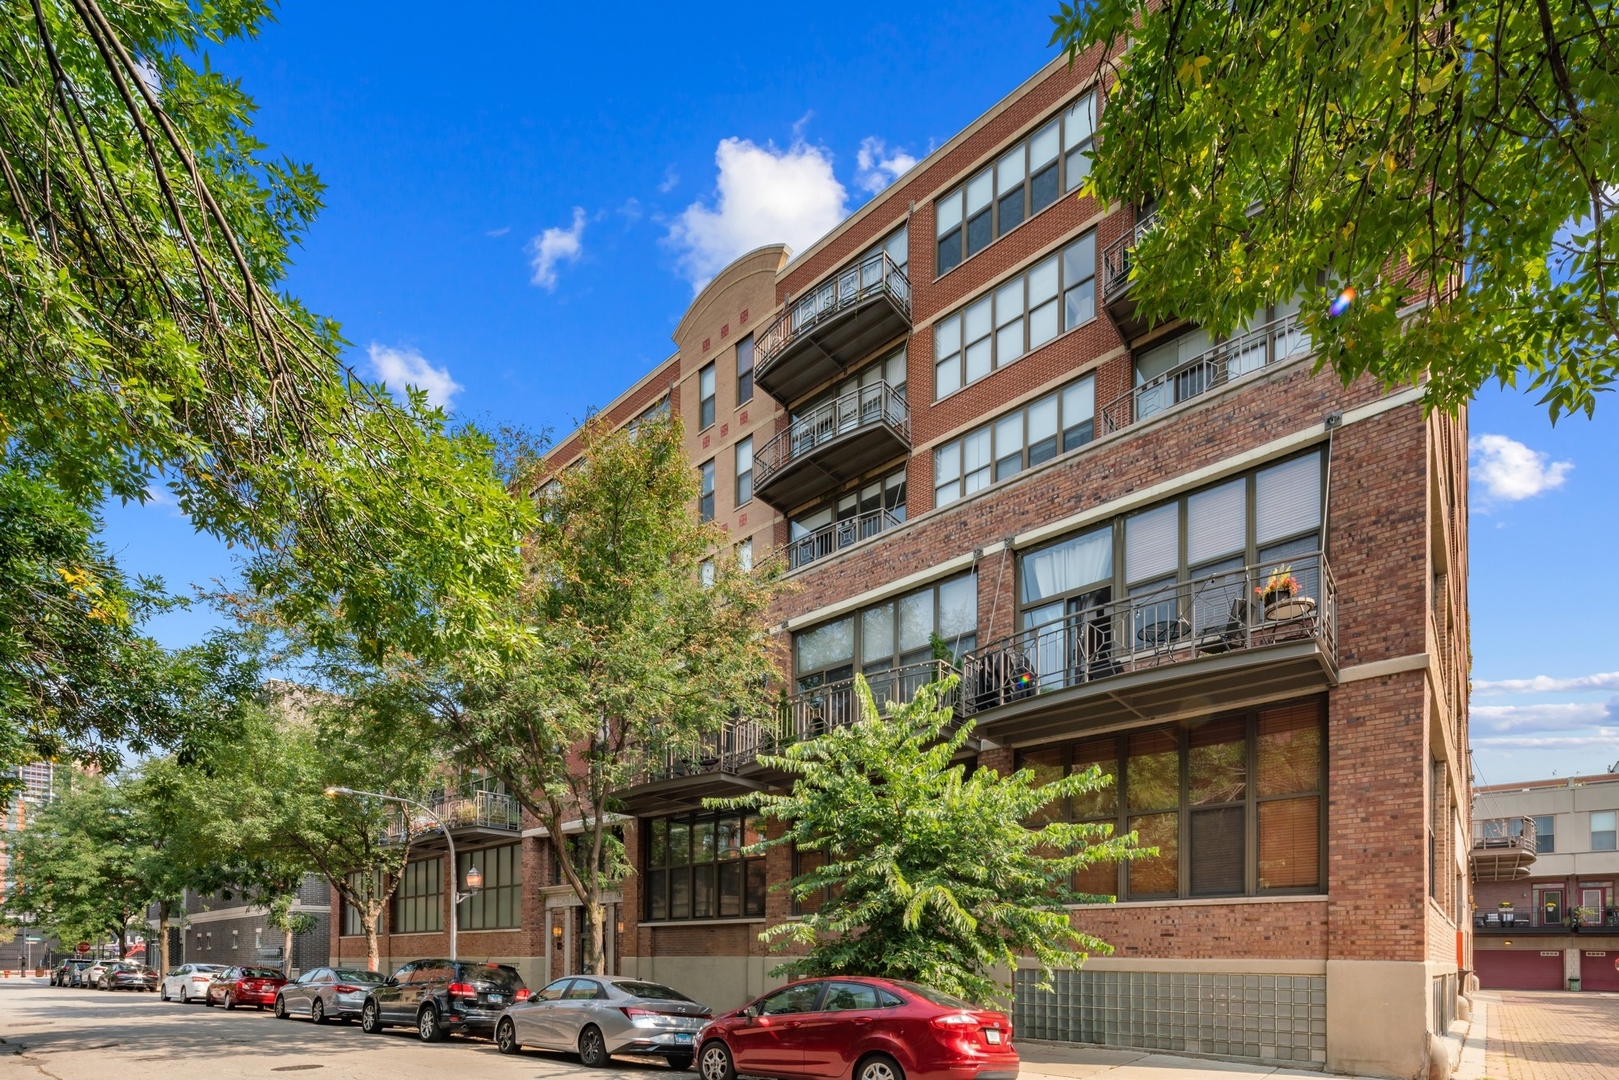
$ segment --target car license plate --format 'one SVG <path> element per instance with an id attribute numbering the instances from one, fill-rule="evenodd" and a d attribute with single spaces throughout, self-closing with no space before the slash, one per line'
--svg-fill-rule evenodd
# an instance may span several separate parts
<path id="1" fill-rule="evenodd" d="M 1001 1039 L 1002 1033 L 997 1029 L 985 1029 L 985 1034 L 987 1042 L 993 1045 L 1001 1043 Z"/>
<path id="2" fill-rule="evenodd" d="M 497 1004 L 503 1002 L 504 999 L 502 994 L 491 994 L 487 995 L 489 1003 Z"/>
<path id="3" fill-rule="evenodd" d="M 680 1044 L 691 1043 L 693 1040 L 693 1035 L 690 1033 L 675 1033 L 675 1043 Z"/>

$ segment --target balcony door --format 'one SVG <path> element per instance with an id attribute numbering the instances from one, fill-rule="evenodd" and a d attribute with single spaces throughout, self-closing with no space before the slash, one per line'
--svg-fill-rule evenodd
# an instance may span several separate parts
<path id="1" fill-rule="evenodd" d="M 1560 926 L 1564 917 L 1565 895 L 1562 887 L 1554 888 L 1536 888 L 1535 915 L 1538 926 Z"/>

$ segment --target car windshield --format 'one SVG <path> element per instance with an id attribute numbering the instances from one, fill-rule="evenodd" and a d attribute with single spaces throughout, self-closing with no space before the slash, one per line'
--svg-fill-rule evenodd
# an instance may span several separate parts
<path id="1" fill-rule="evenodd" d="M 640 982 L 620 981 L 615 984 L 619 989 L 628 994 L 645 999 L 677 1001 L 692 1001 L 692 999 L 666 986 L 648 982 Z"/>
<path id="2" fill-rule="evenodd" d="M 380 984 L 385 979 L 381 973 L 355 969 L 336 969 L 334 973 L 338 981 L 348 983 Z"/>
<path id="3" fill-rule="evenodd" d="M 281 977 L 281 972 L 272 969 L 260 968 L 243 968 L 241 971 L 241 978 L 266 979 L 273 979 Z"/>
<path id="4" fill-rule="evenodd" d="M 896 980 L 896 984 L 934 1004 L 944 1008 L 972 1010 L 977 1011 L 979 1007 L 959 998 L 941 992 L 912 982 Z"/>
<path id="5" fill-rule="evenodd" d="M 223 965 L 201 964 L 194 965 L 194 970 L 199 973 L 214 973 L 224 970 Z"/>
<path id="6" fill-rule="evenodd" d="M 465 969 L 466 977 L 476 982 L 485 982 L 493 984 L 500 989 L 516 991 L 524 986 L 516 969 L 506 965 L 485 964 L 481 965 L 467 965 Z"/>

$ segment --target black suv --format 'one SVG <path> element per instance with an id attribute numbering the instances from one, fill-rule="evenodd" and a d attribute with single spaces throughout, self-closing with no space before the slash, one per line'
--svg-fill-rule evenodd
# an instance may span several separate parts
<path id="1" fill-rule="evenodd" d="M 52 970 L 49 981 L 51 986 L 66 986 L 75 985 L 74 977 L 95 962 L 91 959 L 71 958 L 64 961 Z"/>
<path id="2" fill-rule="evenodd" d="M 440 1041 L 453 1031 L 489 1035 L 508 1004 L 527 998 L 526 986 L 515 968 L 507 965 L 426 958 L 405 965 L 367 995 L 361 1010 L 361 1030 L 374 1034 L 391 1025 L 414 1026 L 423 1042 Z"/>

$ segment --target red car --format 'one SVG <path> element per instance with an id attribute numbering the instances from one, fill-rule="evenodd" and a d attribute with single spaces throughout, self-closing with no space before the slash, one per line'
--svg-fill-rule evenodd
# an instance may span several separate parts
<path id="1" fill-rule="evenodd" d="M 227 1010 L 241 1005 L 251 1005 L 261 1009 L 274 1003 L 277 993 L 287 981 L 278 970 L 256 967 L 234 966 L 217 973 L 206 990 L 205 1005 L 222 1004 Z"/>
<path id="2" fill-rule="evenodd" d="M 911 982 L 871 978 L 834 977 L 793 983 L 711 1021 L 697 1034 L 700 1080 L 735 1080 L 738 1075 L 775 1078 L 817 1077 L 827 1080 L 1017 1080 L 1020 1058 L 1011 1044 L 1012 1030 L 1008 1017 Z"/>

